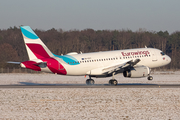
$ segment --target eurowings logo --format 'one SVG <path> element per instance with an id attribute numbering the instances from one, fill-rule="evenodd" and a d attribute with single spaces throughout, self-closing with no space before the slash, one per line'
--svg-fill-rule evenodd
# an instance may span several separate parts
<path id="1" fill-rule="evenodd" d="M 131 56 L 138 55 L 146 55 L 150 54 L 149 51 L 138 51 L 136 52 L 122 52 L 120 53 L 124 56 L 128 56 L 133 55 Z"/>

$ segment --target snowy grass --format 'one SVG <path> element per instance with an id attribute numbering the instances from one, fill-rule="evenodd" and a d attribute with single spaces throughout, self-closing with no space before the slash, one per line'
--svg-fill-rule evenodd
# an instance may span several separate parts
<path id="1" fill-rule="evenodd" d="M 29 119 L 36 119 L 40 120 L 49 119 L 59 120 L 74 119 L 102 119 L 127 120 L 134 119 L 138 120 L 142 119 L 165 120 L 171 119 L 172 120 L 176 120 L 180 119 L 180 88 L 32 88 L 22 88 L 8 89 L 2 88 L 4 89 L 0 89 L 0 119 L 16 119 L 20 120 Z M 64 76 L 55 75 L 51 74 L 0 74 L 0 85 L 9 84 L 20 84 L 24 82 L 38 83 L 57 84 L 65 84 L 63 83 L 72 84 L 85 84 L 86 78 L 82 77 Z M 115 76 L 119 83 L 152 83 L 175 84 L 179 84 L 180 82 L 179 78 L 180 72 L 156 72 L 152 74 L 154 78 L 154 81 L 149 81 L 145 78 L 137 79 L 131 79 L 125 78 L 121 75 Z M 94 79 L 97 84 L 106 84 L 110 78 L 100 78 Z"/>
<path id="2" fill-rule="evenodd" d="M 24 82 L 34 83 L 53 84 L 85 84 L 86 79 L 88 79 L 89 77 L 87 76 L 86 78 L 83 76 L 66 76 L 51 74 L 44 74 L 46 73 L 41 74 L 37 74 L 19 73 L 2 73 L 4 74 L 0 74 L 0 85 L 15 84 L 21 84 Z M 158 72 L 160 71 L 152 73 L 153 79 L 152 81 L 148 81 L 147 78 L 148 77 L 142 78 L 126 78 L 121 74 L 120 74 L 114 77 L 118 80 L 118 83 L 140 83 L 159 84 L 180 84 L 180 78 L 179 80 L 180 74 L 180 72 Z M 92 78 L 94 79 L 96 84 L 107 84 L 111 77 L 107 77 L 109 78 Z"/>

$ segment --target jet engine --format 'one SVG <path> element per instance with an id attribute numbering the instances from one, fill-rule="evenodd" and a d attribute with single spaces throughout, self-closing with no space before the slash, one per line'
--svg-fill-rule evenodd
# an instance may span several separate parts
<path id="1" fill-rule="evenodd" d="M 145 77 L 149 75 L 150 73 L 150 68 L 145 66 L 134 66 L 136 67 L 131 67 L 130 69 L 123 72 L 123 76 L 125 77 L 136 78 Z"/>

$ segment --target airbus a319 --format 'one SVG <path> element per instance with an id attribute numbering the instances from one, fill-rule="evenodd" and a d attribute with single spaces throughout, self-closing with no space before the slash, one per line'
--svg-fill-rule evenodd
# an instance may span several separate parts
<path id="1" fill-rule="evenodd" d="M 78 76 L 89 76 L 89 79 L 85 80 L 87 85 L 92 85 L 95 83 L 92 77 L 100 78 L 101 77 L 113 77 L 109 81 L 109 85 L 117 85 L 118 81 L 115 79 L 115 75 L 122 73 L 124 77 L 131 78 L 136 78 L 147 77 L 149 81 L 154 78 L 150 76 L 151 68 L 154 68 L 164 66 L 170 63 L 172 59 L 168 55 L 164 54 L 161 50 L 153 48 L 141 48 L 131 49 L 119 50 L 99 52 L 83 53 L 72 52 L 65 55 L 56 55 L 51 52 L 41 40 L 34 32 L 29 26 L 20 26 L 21 30 L 24 41 L 29 58 L 29 60 L 20 63 L 20 66 L 24 68 L 31 69 L 36 71 L 40 71 L 52 73 L 61 75 Z M 8 62 L 11 63 L 16 63 L 14 62 Z"/>

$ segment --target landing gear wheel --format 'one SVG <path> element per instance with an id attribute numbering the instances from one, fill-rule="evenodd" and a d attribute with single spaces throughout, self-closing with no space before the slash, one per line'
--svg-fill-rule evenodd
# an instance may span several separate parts
<path id="1" fill-rule="evenodd" d="M 86 82 L 87 85 L 94 85 L 94 83 L 95 83 L 93 79 L 87 79 Z"/>
<path id="2" fill-rule="evenodd" d="M 113 79 L 109 80 L 109 85 L 114 85 L 115 87 L 118 83 L 117 80 Z"/>
<path id="3" fill-rule="evenodd" d="M 150 76 L 149 75 L 148 80 L 153 80 L 153 78 L 154 77 Z"/>

